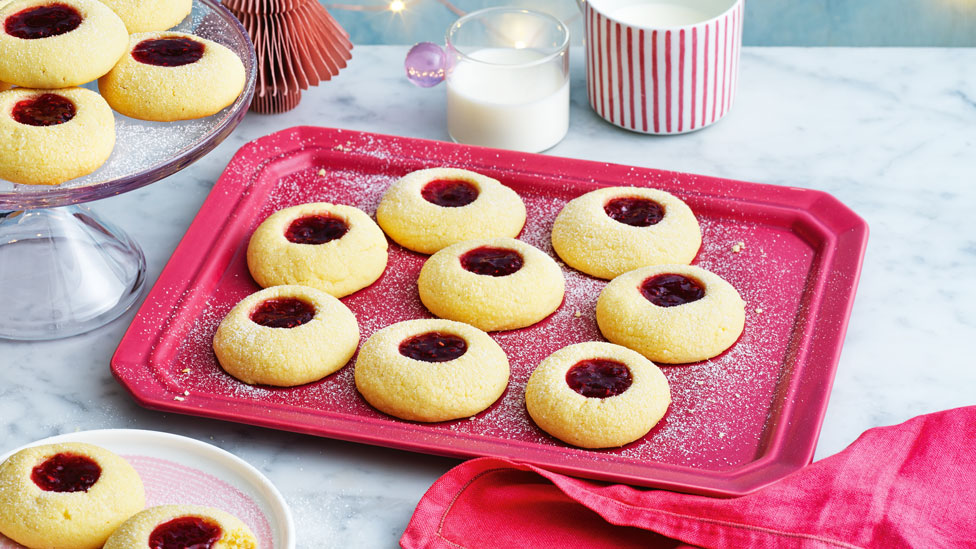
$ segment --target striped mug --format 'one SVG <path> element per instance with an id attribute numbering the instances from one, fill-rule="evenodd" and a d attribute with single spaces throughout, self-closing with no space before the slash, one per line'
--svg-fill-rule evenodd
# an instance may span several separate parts
<path id="1" fill-rule="evenodd" d="M 599 116 L 620 127 L 637 132 L 664 135 L 685 133 L 709 126 L 724 116 L 732 106 L 738 75 L 744 0 L 579 0 L 585 23 L 587 89 L 590 105 Z"/>

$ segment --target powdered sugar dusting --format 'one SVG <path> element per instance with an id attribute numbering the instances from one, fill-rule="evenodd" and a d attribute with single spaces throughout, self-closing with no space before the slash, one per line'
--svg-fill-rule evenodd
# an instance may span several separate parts
<path id="1" fill-rule="evenodd" d="M 595 303 L 606 282 L 565 267 L 553 254 L 549 234 L 555 217 L 567 201 L 602 184 L 619 184 L 623 181 L 577 180 L 563 173 L 545 177 L 513 168 L 485 166 L 483 157 L 472 159 L 465 148 L 446 156 L 443 150 L 424 150 L 424 142 L 405 152 L 395 138 L 383 143 L 353 133 L 330 148 L 309 147 L 272 162 L 274 169 L 265 169 L 248 191 L 259 204 L 253 218 L 239 219 L 251 229 L 273 211 L 302 202 L 321 201 L 354 205 L 373 215 L 384 190 L 399 177 L 416 169 L 440 166 L 468 167 L 496 178 L 517 191 L 526 203 L 528 220 L 519 238 L 553 256 L 562 266 L 567 288 L 562 306 L 546 320 L 526 329 L 491 334 L 509 356 L 513 376 L 501 400 L 474 418 L 428 425 L 402 421 L 382 414 L 369 407 L 355 389 L 352 363 L 322 381 L 295 388 L 248 387 L 222 372 L 210 347 L 219 321 L 238 300 L 258 289 L 247 273 L 243 252 L 248 239 L 242 238 L 229 265 L 170 361 L 157 364 L 190 392 L 185 404 L 193 404 L 193 395 L 214 396 L 229 403 L 258 403 L 263 409 L 296 412 L 305 417 L 291 426 L 303 430 L 318 428 L 330 418 L 360 421 L 366 430 L 372 425 L 403 427 L 389 442 L 415 442 L 446 434 L 459 437 L 457 444 L 438 448 L 442 453 L 452 447 L 478 455 L 477 445 L 507 442 L 525 444 L 600 461 L 633 465 L 664 463 L 720 472 L 754 461 L 763 451 L 791 378 L 798 342 L 797 320 L 805 312 L 803 300 L 815 255 L 813 247 L 791 229 L 790 221 L 744 221 L 725 200 L 711 204 L 708 197 L 682 192 L 680 179 L 657 180 L 662 176 L 637 172 L 627 183 L 655 182 L 695 204 L 708 205 L 697 210 L 705 241 L 695 263 L 720 275 L 738 289 L 746 303 L 746 330 L 738 342 L 723 355 L 698 364 L 661 367 L 671 384 L 673 402 L 665 418 L 646 437 L 622 448 L 598 451 L 575 449 L 546 435 L 534 425 L 524 408 L 524 385 L 535 366 L 553 351 L 573 343 L 603 339 L 595 322 Z M 430 317 L 417 296 L 416 277 L 426 257 L 391 243 L 388 269 L 375 284 L 342 300 L 357 315 L 363 340 L 385 326 L 404 320 Z"/>

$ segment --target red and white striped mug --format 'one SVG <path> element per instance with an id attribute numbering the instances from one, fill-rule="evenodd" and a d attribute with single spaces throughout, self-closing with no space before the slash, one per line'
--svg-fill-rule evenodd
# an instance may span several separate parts
<path id="1" fill-rule="evenodd" d="M 591 108 L 604 119 L 625 129 L 650 134 L 679 134 L 703 128 L 722 118 L 732 107 L 738 75 L 744 0 L 578 0 L 584 15 L 586 47 L 587 90 Z"/>

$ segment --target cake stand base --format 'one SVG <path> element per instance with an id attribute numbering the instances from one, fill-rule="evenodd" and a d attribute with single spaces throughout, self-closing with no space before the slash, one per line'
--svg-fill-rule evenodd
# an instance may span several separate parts
<path id="1" fill-rule="evenodd" d="M 145 258 L 141 249 L 126 233 L 97 217 L 89 208 L 82 206 L 67 206 L 58 208 L 15 211 L 0 211 L 0 339 L 37 340 L 62 338 L 86 332 L 104 325 L 119 316 L 141 296 L 145 280 Z"/>

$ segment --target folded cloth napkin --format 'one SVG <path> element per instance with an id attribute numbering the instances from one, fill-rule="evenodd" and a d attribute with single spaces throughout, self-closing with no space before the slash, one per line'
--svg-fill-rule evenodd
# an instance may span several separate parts
<path id="1" fill-rule="evenodd" d="M 779 548 L 804 547 L 845 548 L 953 548 L 976 547 L 976 405 L 917 417 L 899 425 L 868 430 L 844 451 L 806 467 L 752 494 L 726 500 L 575 479 L 526 464 L 492 458 L 471 459 L 440 478 L 421 499 L 400 543 L 406 549 L 423 547 L 461 549 L 520 547 L 599 548 L 666 547 Z"/>

